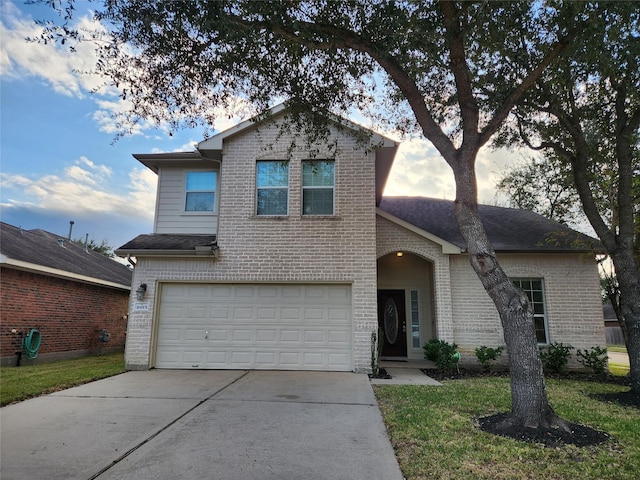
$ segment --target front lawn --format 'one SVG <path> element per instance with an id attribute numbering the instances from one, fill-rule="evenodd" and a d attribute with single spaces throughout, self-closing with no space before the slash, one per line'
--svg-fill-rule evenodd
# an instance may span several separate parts
<path id="1" fill-rule="evenodd" d="M 613 384 L 573 380 L 547 379 L 547 388 L 550 401 L 554 409 L 562 418 L 607 432 L 613 439 L 597 446 L 579 448 L 574 446 L 551 448 L 488 434 L 476 428 L 478 418 L 510 410 L 509 378 L 504 377 L 478 377 L 444 382 L 442 387 L 420 386 L 373 386 L 402 471 L 407 480 L 428 479 L 560 479 L 577 478 L 582 480 L 623 479 L 637 479 L 640 471 L 640 410 L 636 407 L 626 407 L 598 399 L 592 395 L 625 392 L 629 387 Z"/>
<path id="2" fill-rule="evenodd" d="M 48 393 L 49 393 L 125 372 L 123 352 L 100 356 L 93 356 L 61 361 L 16 367 L 0 367 L 0 406 Z"/>

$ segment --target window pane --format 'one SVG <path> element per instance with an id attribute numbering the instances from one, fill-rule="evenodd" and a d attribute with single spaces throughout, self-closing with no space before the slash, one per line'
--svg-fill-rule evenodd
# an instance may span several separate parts
<path id="1" fill-rule="evenodd" d="M 303 215 L 333 215 L 333 189 L 305 189 L 303 192 Z"/>
<path id="2" fill-rule="evenodd" d="M 203 212 L 207 211 L 212 212 L 214 209 L 214 204 L 216 184 L 216 177 L 217 173 L 212 171 L 194 171 L 186 173 L 186 184 L 185 207 L 185 211 L 198 212 Z"/>
<path id="3" fill-rule="evenodd" d="M 259 189 L 257 193 L 257 215 L 287 215 L 288 189 Z"/>
<path id="4" fill-rule="evenodd" d="M 214 193 L 200 192 L 188 192 L 186 195 L 186 202 L 185 211 L 213 211 L 214 207 Z"/>
<path id="5" fill-rule="evenodd" d="M 288 186 L 288 162 L 284 161 L 259 161 L 257 164 L 257 187 L 283 187 Z"/>
<path id="6" fill-rule="evenodd" d="M 329 186 L 333 187 L 334 183 L 334 161 L 303 161 L 303 186 Z"/>
<path id="7" fill-rule="evenodd" d="M 544 317 L 535 317 L 534 320 L 536 334 L 537 342 L 540 343 L 547 343 L 547 339 L 545 327 L 544 322 Z"/>
<path id="8" fill-rule="evenodd" d="M 214 191 L 216 183 L 216 172 L 187 172 L 186 183 L 186 191 Z"/>
<path id="9" fill-rule="evenodd" d="M 511 280 L 515 286 L 523 290 L 527 297 L 534 315 L 535 328 L 537 341 L 544 344 L 548 343 L 548 336 L 546 328 L 546 321 L 544 300 L 543 285 L 542 279 L 536 278 L 515 278 Z"/>

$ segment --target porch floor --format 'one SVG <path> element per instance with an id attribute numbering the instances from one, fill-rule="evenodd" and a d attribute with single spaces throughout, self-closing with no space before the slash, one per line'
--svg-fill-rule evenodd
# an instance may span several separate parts
<path id="1" fill-rule="evenodd" d="M 389 379 L 371 379 L 370 382 L 375 385 L 421 385 L 442 386 L 439 382 L 422 373 L 421 369 L 430 368 L 435 368 L 435 364 L 427 360 L 381 360 L 380 367 L 385 369 L 388 374 L 393 378 Z"/>
<path id="2" fill-rule="evenodd" d="M 429 360 L 423 359 L 382 359 L 380 362 L 380 367 L 387 369 L 390 368 L 423 369 L 436 368 L 435 363 Z"/>

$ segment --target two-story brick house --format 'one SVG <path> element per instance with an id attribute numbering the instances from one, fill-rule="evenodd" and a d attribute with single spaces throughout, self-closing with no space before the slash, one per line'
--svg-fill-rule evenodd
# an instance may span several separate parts
<path id="1" fill-rule="evenodd" d="M 284 369 L 366 371 L 371 363 L 371 332 L 382 326 L 386 336 L 385 357 L 422 358 L 422 344 L 435 337 L 458 343 L 463 351 L 482 345 L 501 345 L 502 333 L 497 313 L 471 268 L 453 218 L 452 203 L 421 198 L 381 198 L 399 144 L 373 133 L 366 144 L 347 131 L 351 124 L 332 127 L 332 140 L 309 146 L 296 134 L 278 129 L 287 110 L 276 106 L 268 123 L 248 121 L 199 143 L 195 152 L 135 155 L 138 160 L 159 175 L 154 233 L 137 237 L 115 251 L 118 255 L 135 257 L 133 288 L 140 292 L 132 297 L 126 349 L 127 368 Z M 540 342 L 561 341 L 584 347 L 605 344 L 597 270 L 592 256 L 570 242 L 578 234 L 529 212 L 484 206 L 488 230 L 507 270 L 533 298 Z M 552 244 L 541 241 L 556 229 L 563 231 Z M 523 235 L 509 235 L 508 221 Z"/>

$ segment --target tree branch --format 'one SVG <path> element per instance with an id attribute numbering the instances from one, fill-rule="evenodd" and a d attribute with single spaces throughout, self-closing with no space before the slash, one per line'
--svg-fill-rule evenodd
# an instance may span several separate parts
<path id="1" fill-rule="evenodd" d="M 296 21 L 297 30 L 282 24 L 264 21 L 249 21 L 235 15 L 230 15 L 231 20 L 240 27 L 247 30 L 267 30 L 282 38 L 313 50 L 323 50 L 346 49 L 367 54 L 388 74 L 407 100 L 425 137 L 429 139 L 440 153 L 446 158 L 451 158 L 456 153 L 452 142 L 432 116 L 424 101 L 423 95 L 415 82 L 403 69 L 397 60 L 389 53 L 353 31 L 331 25 L 326 25 L 303 21 Z M 319 34 L 331 40 L 322 41 L 306 38 L 311 33 Z M 299 31 L 305 31 L 305 36 L 300 35 Z"/>
<path id="2" fill-rule="evenodd" d="M 510 112 L 526 91 L 528 91 L 539 78 L 548 66 L 563 53 L 566 48 L 571 44 L 580 28 L 575 27 L 557 42 L 553 48 L 547 53 L 540 63 L 511 93 L 495 113 L 489 122 L 482 130 L 480 134 L 480 139 L 481 145 L 484 145 L 498 130 Z"/>
<path id="3" fill-rule="evenodd" d="M 454 78 L 458 95 L 458 102 L 462 119 L 463 129 L 463 139 L 461 149 L 470 148 L 476 151 L 482 146 L 478 142 L 479 109 L 473 94 L 471 77 L 464 46 L 464 36 L 460 22 L 460 14 L 453 1 L 446 0 L 440 3 L 444 18 L 444 24 L 447 31 L 447 40 L 450 56 L 450 65 Z"/>

